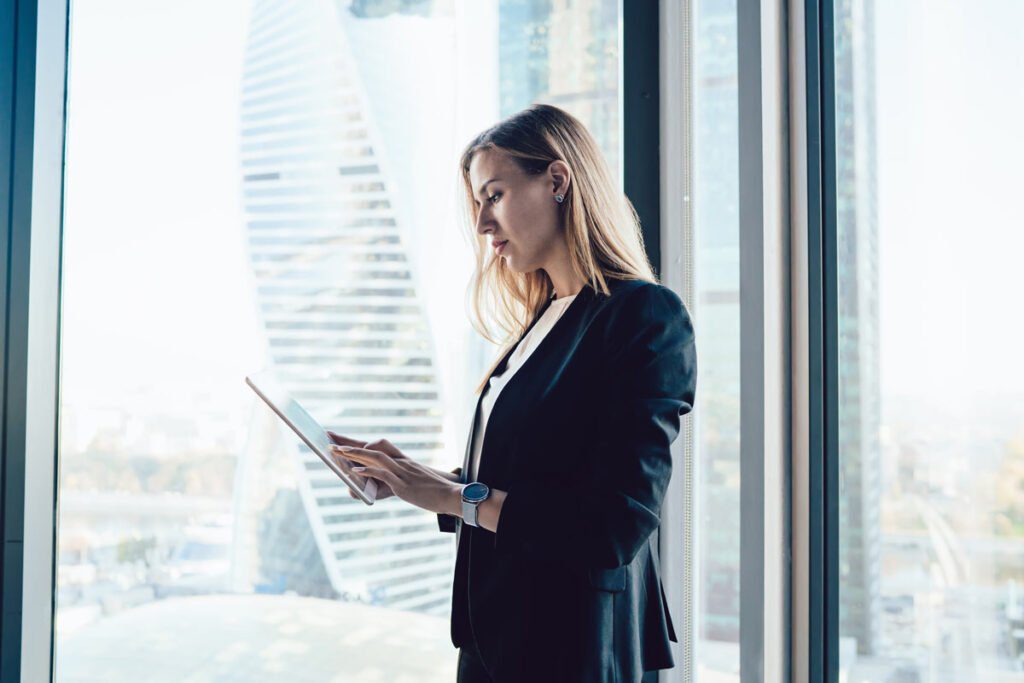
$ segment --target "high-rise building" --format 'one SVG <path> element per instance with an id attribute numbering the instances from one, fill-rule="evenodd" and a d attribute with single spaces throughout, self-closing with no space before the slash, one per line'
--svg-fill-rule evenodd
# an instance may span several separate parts
<path id="1" fill-rule="evenodd" d="M 881 616 L 880 583 L 880 516 L 881 482 L 880 453 L 879 277 L 874 36 L 874 0 L 838 0 L 835 4 L 835 94 L 838 298 L 839 342 L 839 470 L 841 491 L 839 515 L 840 551 L 840 630 L 844 637 L 854 637 L 858 654 L 876 654 Z"/>
<path id="2" fill-rule="evenodd" d="M 464 94 L 452 90 L 458 49 L 452 49 L 462 11 L 473 13 L 474 32 L 488 25 L 488 11 L 441 2 L 414 2 L 255 0 L 252 7 L 242 94 L 242 166 L 247 239 L 270 365 L 293 396 L 331 429 L 352 435 L 385 435 L 413 459 L 448 469 L 453 451 L 461 458 L 465 431 L 451 430 L 459 439 L 444 440 L 442 424 L 458 411 L 459 400 L 442 401 L 443 381 L 476 380 L 494 355 L 468 343 L 458 368 L 440 368 L 426 302 L 438 289 L 433 274 L 446 255 L 437 253 L 438 196 L 450 187 L 423 174 L 464 142 L 448 138 L 457 127 L 442 105 L 477 96 L 471 79 Z M 618 4 L 612 0 L 590 0 L 559 8 L 548 3 L 498 1 L 491 12 L 498 43 L 473 37 L 465 44 L 496 51 L 499 82 L 491 122 L 540 101 L 563 107 L 586 123 L 618 176 L 620 138 Z M 390 607 L 444 614 L 449 610 L 454 537 L 437 532 L 435 516 L 391 499 L 367 507 L 350 499 L 341 483 L 305 448 L 286 435 L 301 470 L 295 482 L 332 591 L 344 599 L 359 596 Z M 240 525 L 235 577 L 270 587 L 284 585 L 326 596 L 314 576 L 295 576 L 295 563 L 276 559 L 265 538 L 301 538 L 303 525 L 266 521 Z M 264 457 L 244 459 L 238 480 L 240 520 L 294 509 L 253 477 L 276 450 L 254 442 L 250 448 Z M 409 93 L 420 89 L 424 108 L 410 125 Z M 419 57 L 410 59 L 409 43 L 417 43 Z M 471 55 L 487 64 L 494 55 Z M 522 53 L 524 33 L 534 36 Z M 469 78 L 496 78 L 490 71 Z"/>
<path id="3" fill-rule="evenodd" d="M 499 0 L 500 115 L 506 117 L 538 101 L 565 109 L 583 121 L 600 146 L 614 177 L 618 178 L 621 155 L 619 78 L 620 68 L 619 29 L 619 2 L 615 0 L 577 0 L 571 3 L 553 3 L 548 0 Z"/>
<path id="4" fill-rule="evenodd" d="M 351 8 L 329 0 L 255 0 L 251 9 L 241 97 L 241 162 L 247 244 L 270 366 L 284 387 L 328 428 L 350 435 L 383 435 L 414 460 L 439 466 L 444 445 L 436 356 L 388 168 L 387 140 L 380 133 L 342 14 Z M 281 441 L 298 469 L 297 487 L 324 573 L 340 596 L 357 596 L 383 606 L 442 615 L 449 611 L 454 537 L 437 532 L 436 516 L 393 498 L 368 506 L 349 497 L 346 486 L 293 436 Z M 238 505 L 242 515 L 285 514 L 295 509 L 274 495 L 274 508 L 266 508 L 268 496 L 252 495 Z M 263 547 L 238 561 L 274 566 L 268 559 L 275 551 Z M 269 539 L 295 537 L 292 532 L 247 535 L 256 545 Z M 260 460 L 242 457 L 240 468 L 258 468 Z M 369 12 L 373 3 L 360 2 L 357 11 Z M 321 573 L 321 567 L 310 567 L 312 577 Z"/>
<path id="5" fill-rule="evenodd" d="M 702 0 L 694 5 L 694 169 L 694 223 L 696 304 L 693 313 L 697 325 L 704 331 L 703 343 L 698 343 L 698 365 L 703 389 L 696 417 L 698 450 L 697 485 L 699 574 L 698 599 L 700 638 L 738 644 L 740 605 L 740 385 L 738 72 L 736 3 L 729 0 Z"/>

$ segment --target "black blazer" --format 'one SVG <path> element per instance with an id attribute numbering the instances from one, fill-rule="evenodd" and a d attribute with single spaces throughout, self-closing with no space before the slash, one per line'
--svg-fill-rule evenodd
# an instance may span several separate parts
<path id="1" fill-rule="evenodd" d="M 682 300 L 668 287 L 642 281 L 609 281 L 610 298 L 586 285 L 501 392 L 488 419 L 477 480 L 507 492 L 496 532 L 463 524 L 460 517 L 438 514 L 439 529 L 457 533 L 457 557 L 454 576 L 450 638 L 457 648 L 474 638 L 484 663 L 497 683 L 552 682 L 640 682 L 643 671 L 674 667 L 669 641 L 677 642 L 660 576 L 658 550 L 659 515 L 672 468 L 670 446 L 680 432 L 680 417 L 693 409 L 696 381 L 696 353 L 692 323 Z M 471 428 L 463 467 L 457 470 L 465 484 L 473 438 Z M 503 372 L 513 348 L 506 353 L 495 372 Z"/>

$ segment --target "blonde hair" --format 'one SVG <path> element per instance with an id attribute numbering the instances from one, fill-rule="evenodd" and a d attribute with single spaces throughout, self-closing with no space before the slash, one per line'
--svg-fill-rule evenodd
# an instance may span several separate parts
<path id="1" fill-rule="evenodd" d="M 546 172 L 551 162 L 561 159 L 570 169 L 570 184 L 560 208 L 573 274 L 596 291 L 609 295 L 606 279 L 658 282 L 645 252 L 638 216 L 632 204 L 615 182 L 597 143 L 582 123 L 564 110 L 548 104 L 534 104 L 485 130 L 469 143 L 461 155 L 461 176 L 465 192 L 464 212 L 475 259 L 475 272 L 470 286 L 471 302 L 470 324 L 487 340 L 503 344 L 503 349 L 482 379 L 475 392 L 482 393 L 489 377 L 510 347 L 515 344 L 551 296 L 554 286 L 543 270 L 524 273 L 513 271 L 499 257 L 485 258 L 490 252 L 487 236 L 476 233 L 477 211 L 468 169 L 475 153 L 482 150 L 499 150 L 509 156 L 525 174 L 536 175 Z M 505 333 L 505 338 L 497 339 L 491 334 L 490 322 L 496 323 Z"/>

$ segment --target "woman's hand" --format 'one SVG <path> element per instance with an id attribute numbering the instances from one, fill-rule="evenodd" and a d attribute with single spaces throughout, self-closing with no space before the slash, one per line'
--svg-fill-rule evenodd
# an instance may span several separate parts
<path id="1" fill-rule="evenodd" d="M 328 431 L 329 436 L 339 445 L 331 447 L 338 457 L 354 461 L 366 469 L 357 473 L 377 480 L 379 491 L 383 489 L 416 506 L 431 512 L 453 514 L 453 508 L 459 497 L 458 492 L 461 487 L 436 471 L 409 458 L 386 439 L 361 444 L 357 441 Z"/>
<path id="2" fill-rule="evenodd" d="M 353 446 L 361 448 L 372 448 L 369 443 L 341 435 L 330 430 L 326 430 L 328 435 L 334 444 L 345 446 Z M 377 491 L 375 496 L 375 500 L 379 500 L 394 496 L 394 494 L 389 485 L 378 480 L 377 483 Z M 361 500 L 349 487 L 348 492 L 350 497 L 357 500 Z M 345 459 L 339 457 L 335 452 L 336 459 Z"/>

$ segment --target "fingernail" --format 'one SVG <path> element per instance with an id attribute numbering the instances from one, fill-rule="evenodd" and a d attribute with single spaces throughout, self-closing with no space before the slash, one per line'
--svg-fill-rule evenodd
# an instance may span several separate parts
<path id="1" fill-rule="evenodd" d="M 356 467 L 350 468 L 354 471 L 361 472 L 359 471 L 363 471 L 367 468 L 366 467 L 360 466 L 358 467 Z"/>
<path id="2" fill-rule="evenodd" d="M 353 447 L 343 446 L 336 447 L 340 450 L 344 452 L 348 452 L 354 449 L 351 448 Z"/>

